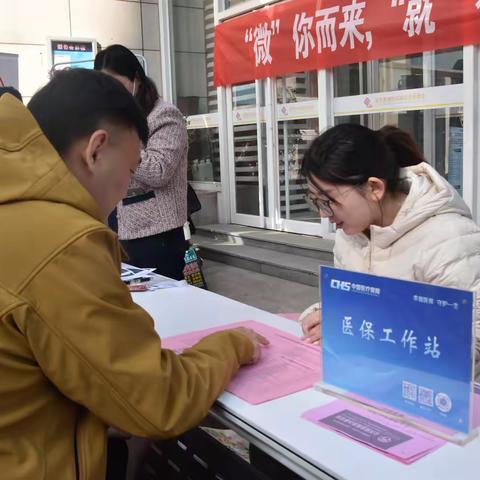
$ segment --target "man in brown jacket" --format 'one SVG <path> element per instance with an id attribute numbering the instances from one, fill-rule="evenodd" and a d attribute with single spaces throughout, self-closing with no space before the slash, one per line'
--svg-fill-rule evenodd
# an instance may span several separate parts
<path id="1" fill-rule="evenodd" d="M 0 477 L 10 480 L 72 479 L 95 480 L 105 477 L 106 430 L 110 426 L 135 435 L 149 437 L 173 437 L 197 424 L 240 366 L 256 360 L 264 340 L 249 330 L 230 330 L 206 338 L 181 355 L 162 349 L 150 316 L 133 301 L 119 277 L 121 251 L 116 237 L 104 224 L 107 215 L 124 195 L 140 157 L 140 144 L 147 136 L 146 120 L 133 98 L 119 82 L 101 73 L 84 70 L 72 70 L 58 75 L 32 98 L 28 110 L 11 95 L 0 97 L 0 342 Z"/>

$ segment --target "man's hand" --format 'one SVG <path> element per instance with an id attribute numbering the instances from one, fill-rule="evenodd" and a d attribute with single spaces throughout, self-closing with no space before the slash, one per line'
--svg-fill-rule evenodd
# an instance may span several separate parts
<path id="1" fill-rule="evenodd" d="M 319 345 L 321 340 L 321 310 L 315 310 L 304 318 L 302 322 L 302 328 L 304 336 L 303 339 L 306 343 L 317 345 Z"/>
<path id="2" fill-rule="evenodd" d="M 234 330 L 242 334 L 248 338 L 252 343 L 254 348 L 252 357 L 249 363 L 254 364 L 260 359 L 261 355 L 261 348 L 269 345 L 271 343 L 267 339 L 253 330 L 249 328 L 239 327 Z"/>

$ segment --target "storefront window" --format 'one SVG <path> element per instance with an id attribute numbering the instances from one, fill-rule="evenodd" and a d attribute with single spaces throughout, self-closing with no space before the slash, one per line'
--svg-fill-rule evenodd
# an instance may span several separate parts
<path id="1" fill-rule="evenodd" d="M 427 73 L 432 76 L 430 86 L 437 86 L 463 83 L 463 47 L 451 49 L 437 51 L 433 54 L 432 65 L 426 61 L 422 53 L 362 63 L 341 66 L 334 69 L 334 91 L 335 97 L 340 97 L 399 90 L 422 88 L 426 86 L 424 80 L 424 74 Z"/>
<path id="2" fill-rule="evenodd" d="M 220 176 L 219 134 L 218 128 L 210 128 L 192 129 L 188 130 L 188 138 L 189 142 L 188 153 L 188 180 L 193 181 L 211 182 L 213 181 L 220 182 Z"/>
<path id="3" fill-rule="evenodd" d="M 349 123 L 358 124 L 368 126 L 367 123 L 367 115 L 348 115 L 344 116 L 341 116 L 335 117 L 335 125 L 337 125 Z"/>
<path id="4" fill-rule="evenodd" d="M 317 71 L 309 72 L 299 73 L 279 78 L 276 79 L 277 93 L 277 103 L 291 103 L 312 100 L 316 100 L 318 97 L 318 88 Z"/>
<path id="5" fill-rule="evenodd" d="M 389 91 L 396 90 L 403 90 L 417 88 L 421 88 L 424 86 L 423 77 L 423 55 L 421 54 L 408 55 L 391 59 L 383 59 L 378 61 L 378 72 L 377 85 L 370 87 L 368 93 Z M 374 66 L 376 64 L 372 62 Z"/>
<path id="6" fill-rule="evenodd" d="M 209 113 L 218 111 L 217 98 L 217 91 L 213 84 L 214 17 L 213 0 L 197 0 L 193 2 L 187 2 L 183 0 L 173 0 L 173 18 L 176 91 L 177 96 L 176 103 L 185 116 Z"/>
<path id="7" fill-rule="evenodd" d="M 435 74 L 434 85 L 437 86 L 463 83 L 463 47 L 449 49 L 436 52 L 434 60 L 435 64 Z"/>
<path id="8" fill-rule="evenodd" d="M 233 108 L 234 110 L 244 108 L 248 108 L 255 107 L 256 103 L 256 99 L 255 82 L 250 83 L 232 86 L 232 94 Z"/>
<path id="9" fill-rule="evenodd" d="M 366 63 L 356 63 L 358 64 L 343 65 L 333 69 L 334 83 L 334 96 L 338 97 L 358 95 L 366 93 L 367 85 L 367 76 Z"/>

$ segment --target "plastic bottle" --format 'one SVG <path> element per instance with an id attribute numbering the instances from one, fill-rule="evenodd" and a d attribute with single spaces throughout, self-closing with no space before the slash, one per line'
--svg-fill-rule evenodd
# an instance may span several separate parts
<path id="1" fill-rule="evenodd" d="M 213 170 L 213 166 L 211 161 L 210 158 L 206 158 L 205 163 L 205 180 L 208 181 L 213 181 L 214 179 Z"/>
<path id="2" fill-rule="evenodd" d="M 192 180 L 195 181 L 199 181 L 200 172 L 199 169 L 199 163 L 198 159 L 194 159 L 192 162 L 191 170 L 192 172 Z"/>

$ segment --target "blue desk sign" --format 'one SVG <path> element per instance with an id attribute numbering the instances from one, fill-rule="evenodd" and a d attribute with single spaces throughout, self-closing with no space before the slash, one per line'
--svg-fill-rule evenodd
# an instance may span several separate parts
<path id="1" fill-rule="evenodd" d="M 360 396 L 364 400 L 402 413 L 402 421 L 409 421 L 410 416 L 427 424 L 440 432 L 450 431 L 448 438 L 453 441 L 457 438 L 470 436 L 472 425 L 474 336 L 473 332 L 474 296 L 472 292 L 348 271 L 327 267 L 321 267 L 323 377 L 320 389 L 352 398 Z"/>

